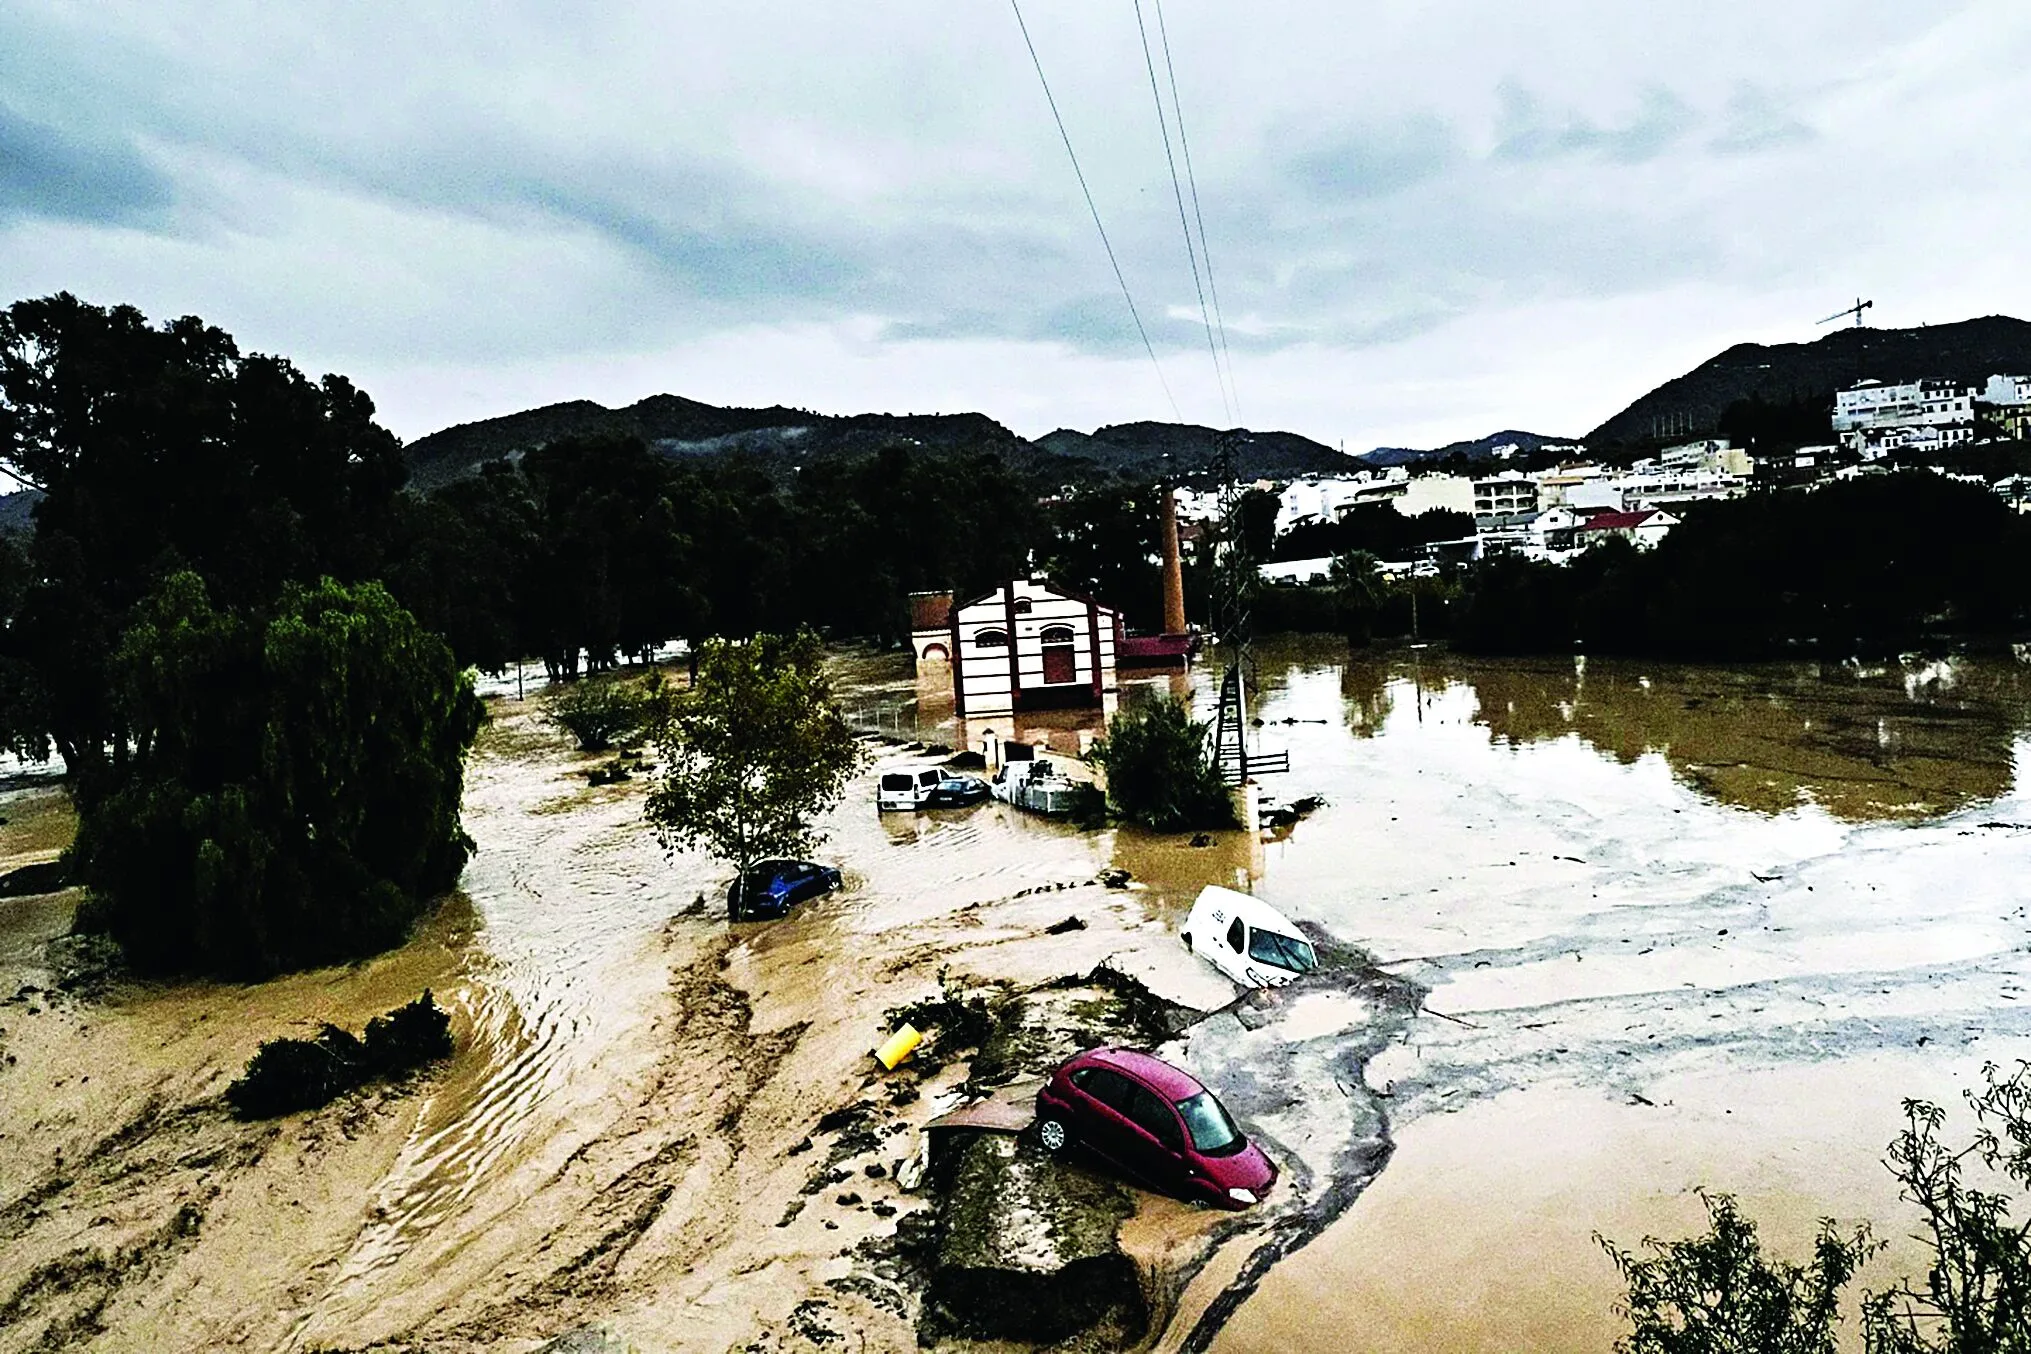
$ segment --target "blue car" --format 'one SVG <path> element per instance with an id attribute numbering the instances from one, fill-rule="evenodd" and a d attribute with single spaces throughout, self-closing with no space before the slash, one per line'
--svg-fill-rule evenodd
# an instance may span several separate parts
<path id="1" fill-rule="evenodd" d="M 770 920 L 782 918 L 796 904 L 841 888 L 844 881 L 839 870 L 812 862 L 787 860 L 766 860 L 751 866 L 747 872 L 730 883 L 727 894 L 729 920 L 735 921 Z"/>

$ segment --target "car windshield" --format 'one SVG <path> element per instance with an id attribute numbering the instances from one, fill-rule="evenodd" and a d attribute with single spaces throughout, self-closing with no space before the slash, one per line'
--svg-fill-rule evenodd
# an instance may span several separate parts
<path id="1" fill-rule="evenodd" d="M 1208 1090 L 1175 1103 L 1196 1151 L 1209 1155 L 1224 1155 L 1239 1151 L 1244 1144 L 1244 1140 L 1222 1105 Z"/>
<path id="2" fill-rule="evenodd" d="M 1311 972 L 1316 967 L 1317 961 L 1312 946 L 1303 939 L 1253 927 L 1250 933 L 1249 954 L 1254 960 L 1299 973 Z"/>
<path id="3" fill-rule="evenodd" d="M 916 783 L 906 774 L 892 774 L 883 774 L 880 784 L 881 789 L 887 791 L 908 791 L 913 789 Z"/>

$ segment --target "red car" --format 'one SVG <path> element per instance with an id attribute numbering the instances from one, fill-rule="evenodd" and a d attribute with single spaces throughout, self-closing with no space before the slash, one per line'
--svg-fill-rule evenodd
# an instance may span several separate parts
<path id="1" fill-rule="evenodd" d="M 1037 1138 L 1049 1151 L 1061 1152 L 1076 1140 L 1124 1171 L 1166 1191 L 1231 1209 L 1257 1204 L 1277 1177 L 1277 1169 L 1234 1123 L 1219 1100 L 1193 1077 L 1144 1052 L 1103 1046 L 1080 1054 L 1060 1066 L 1037 1095 Z"/>

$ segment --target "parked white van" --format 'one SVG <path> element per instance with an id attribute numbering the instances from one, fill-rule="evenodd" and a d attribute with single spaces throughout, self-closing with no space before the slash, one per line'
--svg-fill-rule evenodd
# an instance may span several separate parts
<path id="1" fill-rule="evenodd" d="M 914 811 L 927 805 L 937 790 L 943 773 L 935 768 L 892 770 L 881 775 L 877 790 L 877 807 L 880 812 L 901 811 Z"/>
<path id="2" fill-rule="evenodd" d="M 1317 967 L 1315 950 L 1293 923 L 1260 899 L 1220 886 L 1207 886 L 1198 896 L 1181 937 L 1192 951 L 1208 961 L 1237 984 L 1252 988 L 1280 986 Z"/>
<path id="3" fill-rule="evenodd" d="M 912 811 L 930 808 L 962 807 L 986 799 L 989 793 L 988 784 L 977 777 L 938 768 L 906 769 L 883 773 L 877 785 L 877 807 L 879 812 Z"/>

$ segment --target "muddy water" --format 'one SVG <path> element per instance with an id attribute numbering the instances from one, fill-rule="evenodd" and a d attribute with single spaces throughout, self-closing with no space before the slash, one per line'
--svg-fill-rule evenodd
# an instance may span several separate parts
<path id="1" fill-rule="evenodd" d="M 727 928 L 686 908 L 721 881 L 705 861 L 666 858 L 640 823 L 640 784 L 592 791 L 526 707 L 506 706 L 469 769 L 466 825 L 482 845 L 453 904 L 406 951 L 371 966 L 244 989 L 134 996 L 93 1034 L 189 1062 L 192 1093 L 214 1093 L 258 1030 L 364 1016 L 431 984 L 455 1011 L 462 1052 L 445 1073 L 387 1115 L 389 1142 L 354 1149 L 323 1203 L 285 1230 L 304 1255 L 287 1291 L 252 1286 L 233 1298 L 175 1296 L 233 1289 L 281 1225 L 262 1203 L 221 1201 L 180 1281 L 135 1296 L 128 1345 L 193 1346 L 195 1330 L 255 1347 L 346 1345 L 456 1333 L 473 1345 L 551 1334 L 568 1312 L 624 1323 L 644 1348 L 737 1348 L 842 1272 L 844 1252 L 878 1224 L 819 1199 L 790 1225 L 806 1167 L 774 1151 L 859 1090 L 884 1010 L 929 993 L 939 967 L 1017 982 L 1046 980 L 1112 957 L 1204 1010 L 1233 993 L 1174 944 L 1175 924 L 1205 883 L 1243 884 L 1431 989 L 1429 1014 L 1392 1029 L 1341 990 L 1309 992 L 1250 1024 L 1231 1017 L 1192 1033 L 1178 1050 L 1276 1142 L 1290 1183 L 1182 1293 L 1168 1348 L 1312 1347 L 1326 1328 L 1351 1347 L 1386 1349 L 1608 1348 L 1613 1281 L 1589 1234 L 1679 1233 L 1697 1223 L 1694 1183 L 1735 1189 L 1781 1243 L 1801 1241 L 1821 1210 L 1905 1232 L 1879 1154 L 1906 1091 L 1946 1097 L 1973 1065 L 2031 1047 L 2023 957 L 2031 928 L 2013 885 L 2031 859 L 2031 797 L 2017 783 L 2029 720 L 2023 668 L 1977 663 L 1718 671 L 1604 663 L 1468 663 L 1415 654 L 1352 661 L 1332 644 L 1257 650 L 1258 744 L 1292 753 L 1279 794 L 1323 793 L 1328 806 L 1276 843 L 1079 833 L 996 805 L 910 817 L 872 813 L 866 777 L 826 824 L 849 887 L 778 926 Z M 847 702 L 891 731 L 969 747 L 979 735 L 887 662 L 850 669 Z M 70 830 L 57 797 L 0 802 L 9 867 L 54 852 Z M 1154 1206 L 1136 1243 L 1191 1267 L 1198 1239 L 1229 1220 Z M 992 726 L 1070 752 L 1098 731 L 1098 718 L 1064 713 Z M 1211 710 L 1214 669 L 1134 686 L 1123 701 L 1174 688 Z M 131 1187 L 113 1169 L 81 1219 L 125 1205 Z M 46 901 L 0 903 L 0 917 L 47 933 Z M 1118 896 L 1088 882 L 1107 864 L 1130 868 L 1140 887 Z M 102 1127 L 130 1116 L 80 1096 L 70 1118 Z M 1042 926 L 1076 913 L 1091 930 L 1043 937 Z M 9 1142 L 49 1132 L 24 1109 Z M 1388 1161 L 1363 1193 L 1340 1186 Z M 616 1275 L 581 1289 L 589 1262 Z M 108 1088 L 138 1103 L 155 1085 Z"/>
<path id="2" fill-rule="evenodd" d="M 1796 1253 L 1821 1213 L 1868 1221 L 1899 1239 L 1910 1224 L 1880 1158 L 1906 1093 L 1950 1101 L 1982 1061 L 2031 1053 L 2031 925 L 2018 882 L 2031 862 L 2031 797 L 2018 782 L 2031 716 L 2026 668 L 1986 662 L 1716 670 L 1598 662 L 1478 664 L 1414 654 L 1352 661 L 1331 647 L 1263 647 L 1256 656 L 1262 743 L 1291 751 L 1290 792 L 1323 792 L 1330 805 L 1267 851 L 1259 895 L 1377 953 L 1390 970 L 1429 987 L 1429 1014 L 1367 1068 L 1368 1084 L 1385 1094 L 1395 1153 L 1381 1179 L 1324 1234 L 1280 1263 L 1210 1345 L 1217 1350 L 1270 1350 L 1333 1328 L 1351 1349 L 1606 1349 L 1615 1336 L 1613 1275 L 1590 1236 L 1598 1229 L 1625 1242 L 1697 1227 L 1696 1185 L 1736 1191 Z M 1877 1264 L 1874 1283 L 1911 1261 L 1908 1245 Z"/>
<path id="3" fill-rule="evenodd" d="M 639 1071 L 638 1035 L 668 977 L 654 941 L 665 923 L 713 882 L 709 864 L 687 857 L 668 859 L 641 821 L 640 798 L 624 790 L 590 790 L 575 762 L 527 755 L 545 743 L 527 708 L 504 703 L 468 769 L 463 824 L 480 846 L 460 883 L 474 922 L 465 971 L 451 998 L 465 1048 L 421 1110 L 397 1163 L 383 1180 L 334 1285 L 306 1319 L 306 1329 L 345 1324 L 381 1303 L 384 1286 L 404 1278 L 391 1272 L 420 1250 L 411 1268 L 431 1268 L 540 1186 L 542 1176 L 584 1140 L 573 1124 Z"/>

